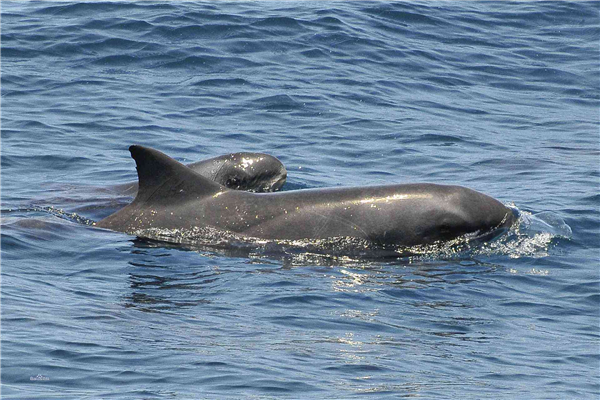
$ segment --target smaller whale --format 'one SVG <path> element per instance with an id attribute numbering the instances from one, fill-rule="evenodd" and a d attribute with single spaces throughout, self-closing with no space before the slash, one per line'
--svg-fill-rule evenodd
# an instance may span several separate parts
<path id="1" fill-rule="evenodd" d="M 135 234 L 151 228 L 192 230 L 205 227 L 234 233 L 246 237 L 273 240 L 313 240 L 333 238 L 357 238 L 383 245 L 410 246 L 432 244 L 441 241 L 447 241 L 466 235 L 481 237 L 503 232 L 511 226 L 516 219 L 512 211 L 497 200 L 465 187 L 424 183 L 348 188 L 302 190 L 273 193 L 253 193 L 231 190 L 203 176 L 159 151 L 141 146 L 131 146 L 129 150 L 137 165 L 140 188 L 134 201 L 122 209 L 96 223 L 97 227 Z"/>
<path id="2" fill-rule="evenodd" d="M 189 164 L 187 166 L 199 174 L 217 183 L 230 189 L 257 192 L 274 192 L 279 190 L 286 181 L 287 171 L 284 165 L 275 157 L 264 153 L 244 152 L 238 152 L 224 155 Z M 111 187 L 118 193 L 135 197 L 138 190 L 138 182 L 131 182 Z"/>

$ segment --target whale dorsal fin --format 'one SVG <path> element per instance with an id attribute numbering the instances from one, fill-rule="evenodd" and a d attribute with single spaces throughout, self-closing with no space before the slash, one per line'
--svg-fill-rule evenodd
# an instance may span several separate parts
<path id="1" fill-rule="evenodd" d="M 138 192 L 134 202 L 170 203 L 178 199 L 182 200 L 188 197 L 193 196 L 197 198 L 212 195 L 227 190 L 227 188 L 197 173 L 190 168 L 157 150 L 133 144 L 129 149 L 132 157 L 136 162 L 139 184 Z"/>

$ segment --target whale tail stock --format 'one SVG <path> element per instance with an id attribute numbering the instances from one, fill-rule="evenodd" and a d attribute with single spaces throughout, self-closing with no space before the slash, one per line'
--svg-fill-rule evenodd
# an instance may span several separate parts
<path id="1" fill-rule="evenodd" d="M 132 157 L 135 161 L 138 175 L 139 191 L 133 203 L 149 202 L 170 203 L 176 198 L 192 196 L 199 198 L 227 190 L 227 188 L 197 173 L 192 169 L 157 150 L 133 144 L 129 149 Z"/>

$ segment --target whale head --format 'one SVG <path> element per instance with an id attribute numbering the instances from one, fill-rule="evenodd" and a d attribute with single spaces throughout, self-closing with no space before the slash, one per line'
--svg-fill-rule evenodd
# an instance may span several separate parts
<path id="1" fill-rule="evenodd" d="M 496 199 L 471 189 L 459 186 L 441 186 L 435 185 L 436 195 L 431 202 L 423 206 L 423 211 L 429 218 L 422 218 L 420 224 L 415 230 L 415 235 L 423 243 L 433 243 L 439 241 L 446 241 L 466 235 L 479 239 L 483 238 L 487 239 L 503 232 L 512 226 L 516 219 L 514 212 Z"/>
<path id="2" fill-rule="evenodd" d="M 217 182 L 221 182 L 225 186 L 231 189 L 259 192 L 270 192 L 279 190 L 286 180 L 287 172 L 282 163 L 276 157 L 261 153 L 245 153 L 233 153 L 222 159 L 213 179 Z"/>

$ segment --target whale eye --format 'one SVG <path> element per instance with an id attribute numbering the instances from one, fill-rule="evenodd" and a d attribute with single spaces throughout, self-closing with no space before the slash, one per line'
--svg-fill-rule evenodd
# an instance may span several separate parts
<path id="1" fill-rule="evenodd" d="M 239 187 L 239 183 L 240 185 L 238 178 L 234 177 L 232 178 L 227 179 L 225 186 L 232 188 L 236 188 Z"/>
<path id="2" fill-rule="evenodd" d="M 446 234 L 450 232 L 451 228 L 449 223 L 447 222 L 445 222 L 441 224 L 439 228 L 440 232 Z"/>
<path id="3" fill-rule="evenodd" d="M 233 176 L 235 177 L 228 178 L 226 182 L 225 181 L 225 186 L 226 186 L 233 189 L 241 189 L 246 190 L 248 187 L 248 183 L 247 179 L 237 176 Z"/>

